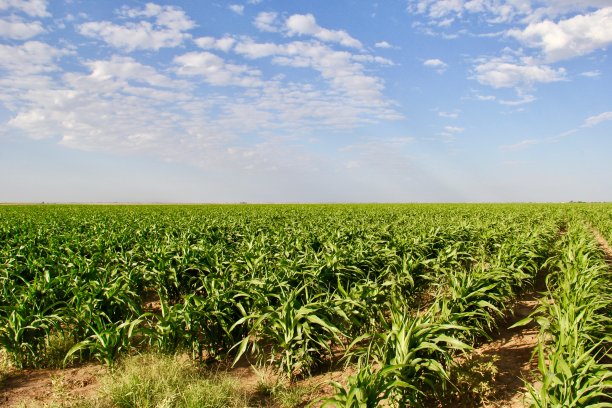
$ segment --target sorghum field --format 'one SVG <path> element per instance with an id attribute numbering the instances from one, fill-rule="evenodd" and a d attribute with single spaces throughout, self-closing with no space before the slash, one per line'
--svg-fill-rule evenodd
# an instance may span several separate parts
<path id="1" fill-rule="evenodd" d="M 410 406 L 504 406 L 499 397 L 495 354 L 480 360 L 476 349 L 499 339 L 499 332 L 530 327 L 539 333 L 531 351 L 531 375 L 525 376 L 520 406 L 553 407 L 612 406 L 612 373 L 611 369 L 612 303 L 611 266 L 606 262 L 605 241 L 612 244 L 612 204 L 574 204 L 220 205 L 117 206 L 105 205 L 0 205 L 0 343 L 2 366 L 0 404 L 20 405 L 11 392 L 14 377 L 53 368 L 57 384 L 63 370 L 95 364 L 105 367 L 99 393 L 79 399 L 66 391 L 60 402 L 37 401 L 39 405 L 132 407 L 247 406 L 403 407 Z M 531 292 L 536 304 L 528 315 L 512 319 L 517 301 Z M 247 388 L 237 370 L 257 374 L 256 385 Z"/>

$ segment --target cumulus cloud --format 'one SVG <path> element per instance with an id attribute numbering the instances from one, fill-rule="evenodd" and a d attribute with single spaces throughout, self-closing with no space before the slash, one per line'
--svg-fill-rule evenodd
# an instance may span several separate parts
<path id="1" fill-rule="evenodd" d="M 477 15 L 489 23 L 494 24 L 504 24 L 516 22 L 536 22 L 548 18 L 556 18 L 567 14 L 587 11 L 596 8 L 610 6 L 609 0 L 565 0 L 545 1 L 523 0 L 409 0 L 408 11 L 412 13 L 425 15 L 431 19 L 433 23 L 439 26 L 448 26 L 471 15 Z"/>
<path id="2" fill-rule="evenodd" d="M 239 54 L 252 59 L 267 57 L 271 57 L 274 64 L 292 67 L 314 69 L 336 89 L 354 98 L 357 102 L 362 103 L 386 105 L 381 92 L 384 86 L 382 80 L 377 77 L 366 74 L 364 67 L 359 60 L 370 62 L 387 63 L 388 60 L 380 61 L 375 58 L 363 58 L 359 55 L 354 55 L 347 51 L 338 51 L 318 42 L 311 42 L 297 41 L 286 44 L 264 43 L 257 43 L 250 40 L 239 42 L 233 50 Z"/>
<path id="3" fill-rule="evenodd" d="M 247 87 L 257 86 L 261 85 L 260 72 L 243 65 L 239 65 L 227 63 L 220 57 L 209 52 L 190 52 L 174 58 L 174 63 L 178 66 L 177 72 L 181 75 L 202 77 L 205 81 L 212 85 L 220 86 L 233 85 Z"/>
<path id="4" fill-rule="evenodd" d="M 532 11 L 522 16 L 522 20 L 526 22 L 536 22 L 548 19 L 554 19 L 571 14 L 588 12 L 597 9 L 610 6 L 610 2 L 607 0 L 558 0 L 554 1 L 537 3 L 533 2 L 532 6 Z"/>
<path id="5" fill-rule="evenodd" d="M 375 43 L 375 45 L 376 48 L 381 48 L 386 49 L 394 47 L 389 43 L 386 41 L 382 41 Z"/>
<path id="6" fill-rule="evenodd" d="M 580 73 L 581 76 L 589 78 L 597 78 L 601 76 L 602 72 L 598 70 L 594 70 L 592 71 L 587 71 Z"/>
<path id="7" fill-rule="evenodd" d="M 46 11 L 47 0 L 0 0 L 0 11 L 5 10 L 17 10 L 22 12 L 32 17 L 47 17 L 51 15 Z"/>
<path id="8" fill-rule="evenodd" d="M 429 59 L 425 61 L 424 61 L 423 65 L 428 67 L 439 68 L 443 68 L 447 67 L 447 64 L 442 61 L 443 60 L 437 59 Z"/>
<path id="9" fill-rule="evenodd" d="M 43 71 L 21 78 L 25 74 L 16 70 L 0 77 L 0 86 L 3 90 L 0 99 L 13 114 L 8 126 L 33 138 L 59 138 L 61 144 L 77 149 L 146 154 L 172 161 L 179 161 L 203 167 L 230 166 L 237 169 L 311 168 L 310 158 L 301 163 L 283 157 L 304 158 L 304 154 L 290 154 L 292 136 L 316 132 L 352 128 L 390 114 L 384 106 L 368 105 L 335 91 L 314 88 L 311 84 L 271 81 L 241 94 L 241 98 L 230 98 L 211 89 L 204 98 L 196 93 L 190 82 L 174 79 L 152 67 L 125 56 L 115 56 L 106 60 L 91 60 L 83 62 L 84 71 L 66 72 L 60 77 L 45 76 Z M 178 56 L 177 66 L 193 71 L 178 74 L 187 79 L 202 77 L 209 83 L 231 83 L 247 76 L 242 66 L 236 69 L 224 61 L 205 55 Z M 263 138 L 260 144 L 247 143 L 239 138 L 242 133 Z M 205 71 L 210 67 L 219 69 L 210 73 Z M 230 70 L 229 80 L 223 73 Z M 277 132 L 281 136 L 271 137 Z"/>
<path id="10" fill-rule="evenodd" d="M 453 133 L 460 133 L 464 131 L 465 129 L 461 127 L 451 126 L 445 126 L 444 129 L 446 132 Z"/>
<path id="11" fill-rule="evenodd" d="M 476 99 L 480 101 L 494 101 L 496 98 L 496 96 L 492 95 L 476 95 Z"/>
<path id="12" fill-rule="evenodd" d="M 176 89 L 187 88 L 186 84 L 177 80 L 173 80 L 159 73 L 153 68 L 147 65 L 141 63 L 130 57 L 120 56 L 116 55 L 107 60 L 98 60 L 86 61 L 82 64 L 89 68 L 90 72 L 89 79 L 100 82 L 109 81 L 123 85 L 132 83 L 146 84 L 153 87 Z"/>
<path id="13" fill-rule="evenodd" d="M 458 112 L 449 112 L 439 111 L 438 114 L 438 116 L 445 118 L 453 119 L 457 119 L 459 116 Z"/>
<path id="14" fill-rule="evenodd" d="M 79 33 L 85 36 L 99 39 L 115 47 L 129 52 L 139 49 L 147 49 L 158 50 L 165 47 L 175 47 L 191 36 L 185 32 L 195 27 L 195 22 L 188 18 L 182 9 L 174 6 L 162 6 L 149 3 L 143 8 L 135 8 L 123 7 L 118 11 L 121 16 L 132 19 L 144 18 L 154 20 L 148 21 L 128 22 L 122 25 L 107 21 L 87 22 L 78 26 Z"/>
<path id="15" fill-rule="evenodd" d="M 592 116 L 586 119 L 582 127 L 592 127 L 599 124 L 599 123 L 612 120 L 612 111 L 608 111 L 610 112 L 604 112 L 600 114 Z"/>
<path id="16" fill-rule="evenodd" d="M 242 15 L 244 12 L 244 5 L 234 4 L 232 4 L 227 7 L 231 10 L 231 11 L 237 14 Z"/>
<path id="17" fill-rule="evenodd" d="M 71 54 L 68 50 L 59 49 L 42 42 L 36 41 L 29 41 L 22 44 L 13 46 L 0 44 L 0 68 L 10 72 L 22 74 L 29 74 L 54 71 L 57 69 L 56 60 L 65 55 Z"/>
<path id="18" fill-rule="evenodd" d="M 515 38 L 528 47 L 540 49 L 547 61 L 551 62 L 563 60 L 587 54 L 599 49 L 605 48 L 612 43 L 612 7 L 606 7 L 589 14 L 577 15 L 571 18 L 555 22 L 548 20 L 530 24 L 522 30 L 514 29 L 509 31 L 508 35 Z"/>
<path id="19" fill-rule="evenodd" d="M 136 18 L 140 17 L 149 18 L 154 18 L 157 25 L 161 27 L 165 27 L 177 31 L 188 31 L 196 26 L 195 22 L 190 19 L 180 7 L 170 6 L 162 6 L 152 3 L 147 3 L 144 8 L 132 8 L 125 6 L 119 10 L 119 15 L 130 18 Z"/>
<path id="20" fill-rule="evenodd" d="M 258 43 L 253 41 L 249 39 L 246 39 L 238 43 L 235 47 L 235 52 L 248 58 L 253 59 L 272 56 L 278 54 L 282 54 L 286 52 L 287 46 L 269 42 L 265 43 Z"/>
<path id="21" fill-rule="evenodd" d="M 289 36 L 300 35 L 310 35 L 322 41 L 338 43 L 346 47 L 357 48 L 362 48 L 362 44 L 356 39 L 352 37 L 344 30 L 330 30 L 317 25 L 315 17 L 311 14 L 294 14 L 285 21 L 285 27 Z"/>
<path id="22" fill-rule="evenodd" d="M 313 38 L 285 43 L 257 43 L 246 37 L 235 36 L 194 38 L 189 52 L 175 53 L 169 68 L 159 61 L 155 67 L 121 52 L 104 59 L 71 58 L 70 64 L 60 66 L 59 60 L 75 53 L 37 41 L 28 41 L 19 45 L 0 44 L 0 102 L 12 117 L 2 124 L 3 130 L 36 138 L 54 138 L 66 146 L 79 149 L 142 154 L 203 166 L 226 166 L 267 168 L 301 166 L 292 159 L 283 164 L 283 158 L 304 135 L 349 129 L 382 121 L 402 118 L 393 102 L 384 97 L 384 81 L 372 72 L 370 64 L 389 65 L 393 62 L 381 57 L 339 48 L 353 37 L 316 26 L 321 30 L 310 31 Z M 81 33 L 104 41 L 122 51 L 150 50 L 179 45 L 191 36 L 186 32 L 196 25 L 180 8 L 149 3 L 140 7 L 122 7 L 116 11 L 117 21 L 94 21 L 76 26 Z M 276 75 L 267 78 L 258 65 L 257 58 L 268 58 L 271 64 L 286 67 L 312 70 L 307 80 L 300 81 L 299 77 Z M 279 32 L 287 42 L 288 29 L 274 15 L 269 15 L 266 21 L 271 26 L 279 27 Z M 389 141 L 399 146 L 406 141 Z M 249 135 L 248 141 L 242 138 L 243 133 Z M 302 168 L 307 169 L 311 163 L 304 163 Z M 218 51 L 230 53 L 222 57 Z"/>
<path id="23" fill-rule="evenodd" d="M 194 40 L 197 46 L 204 49 L 215 49 L 227 52 L 231 49 L 236 42 L 234 38 L 227 36 L 222 38 L 206 37 L 201 37 Z"/>
<path id="24" fill-rule="evenodd" d="M 352 56 L 352 60 L 362 62 L 376 63 L 382 65 L 387 65 L 391 66 L 394 65 L 393 61 L 383 57 L 370 55 L 368 54 L 358 54 Z"/>
<path id="25" fill-rule="evenodd" d="M 529 1 L 472 0 L 414 0 L 409 2 L 408 10 L 413 13 L 426 15 L 436 22 L 440 26 L 447 26 L 453 23 L 457 19 L 461 19 L 467 14 L 482 14 L 489 23 L 498 23 L 509 22 L 517 16 L 523 16 L 533 12 Z"/>
<path id="26" fill-rule="evenodd" d="M 436 70 L 436 72 L 441 73 L 445 71 L 448 66 L 446 63 L 439 59 L 429 59 L 425 61 L 424 61 L 423 65 L 426 67 L 432 68 Z"/>
<path id="27" fill-rule="evenodd" d="M 261 31 L 268 32 L 274 32 L 279 31 L 279 27 L 277 21 L 278 13 L 274 12 L 260 12 L 254 19 L 253 25 Z"/>
<path id="28" fill-rule="evenodd" d="M 495 58 L 481 60 L 474 69 L 475 75 L 475 79 L 482 84 L 497 88 L 505 88 L 521 86 L 529 87 L 537 83 L 548 83 L 566 80 L 566 72 L 564 68 L 555 69 L 547 65 L 538 64 L 528 59 L 516 60 L 506 57 L 497 57 Z"/>
<path id="29" fill-rule="evenodd" d="M 530 94 L 522 92 L 518 92 L 518 98 L 516 99 L 499 99 L 499 103 L 503 105 L 510 106 L 518 106 L 526 104 L 531 103 L 536 100 L 536 97 Z"/>
<path id="30" fill-rule="evenodd" d="M 23 40 L 31 38 L 45 31 L 42 25 L 39 21 L 29 22 L 25 22 L 17 17 L 13 16 L 5 19 L 0 19 L 0 37 L 19 40 Z"/>

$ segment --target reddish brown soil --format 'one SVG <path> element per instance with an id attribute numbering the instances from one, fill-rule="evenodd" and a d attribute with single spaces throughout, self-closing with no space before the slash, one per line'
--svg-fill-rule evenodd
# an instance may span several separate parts
<path id="1" fill-rule="evenodd" d="M 240 388 L 251 397 L 250 404 L 254 406 L 266 407 L 275 406 L 274 402 L 265 392 L 266 387 L 270 388 L 279 385 L 285 389 L 300 388 L 304 391 L 303 405 L 332 395 L 334 390 L 330 383 L 332 381 L 344 383 L 349 376 L 355 374 L 355 368 L 351 366 L 345 367 L 341 360 L 344 353 L 340 350 L 335 350 L 333 359 L 312 372 L 310 377 L 299 379 L 291 384 L 285 381 L 277 384 L 278 376 L 273 370 L 253 367 L 253 363 L 244 357 L 233 367 L 227 369 L 228 373 L 233 377 L 239 380 Z"/>
<path id="2" fill-rule="evenodd" d="M 612 265 L 612 248 L 605 238 L 598 232 L 595 228 L 591 227 L 591 231 L 599 244 L 604 253 L 606 260 L 609 265 Z"/>
<path id="3" fill-rule="evenodd" d="M 522 327 L 512 329 L 506 328 L 529 315 L 537 306 L 538 302 L 534 299 L 522 299 L 516 305 L 514 318 L 510 320 L 500 332 L 498 337 L 493 342 L 485 344 L 474 351 L 480 355 L 491 358 L 497 356 L 496 364 L 498 372 L 493 386 L 496 390 L 494 398 L 483 406 L 492 407 L 510 407 L 514 408 L 525 407 L 525 399 L 527 391 L 524 382 L 533 383 L 537 374 L 537 357 L 533 354 L 537 346 L 539 330 L 532 324 Z"/>
<path id="4" fill-rule="evenodd" d="M 44 406 L 48 404 L 55 404 L 62 405 L 78 399 L 94 396 L 99 388 L 98 377 L 107 371 L 104 367 L 94 364 L 88 364 L 80 367 L 65 369 L 42 369 L 13 371 L 0 385 L 0 406 L 5 407 L 25 406 L 30 407 Z"/>
<path id="5" fill-rule="evenodd" d="M 494 361 L 498 371 L 492 384 L 493 395 L 480 405 L 484 407 L 495 407 L 522 408 L 528 405 L 527 401 L 528 393 L 525 382 L 533 384 L 536 380 L 538 374 L 536 349 L 538 342 L 539 330 L 533 322 L 521 327 L 509 328 L 514 324 L 527 317 L 537 308 L 545 288 L 545 273 L 540 273 L 533 288 L 520 296 L 513 307 L 513 315 L 501 323 L 499 332 L 494 336 L 493 340 L 475 348 L 473 352 L 473 358 L 484 361 Z M 474 401 L 459 402 L 455 401 L 444 406 L 451 407 L 474 407 Z"/>

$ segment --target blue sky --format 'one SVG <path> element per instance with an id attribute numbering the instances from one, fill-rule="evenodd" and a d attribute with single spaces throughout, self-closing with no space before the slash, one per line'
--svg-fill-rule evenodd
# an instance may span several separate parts
<path id="1" fill-rule="evenodd" d="M 608 56 L 612 41 L 612 0 L 541 0 L 275 1 L 271 0 L 155 2 L 136 1 L 0 0 L 0 201 L 116 202 L 409 202 L 612 201 L 612 62 Z"/>

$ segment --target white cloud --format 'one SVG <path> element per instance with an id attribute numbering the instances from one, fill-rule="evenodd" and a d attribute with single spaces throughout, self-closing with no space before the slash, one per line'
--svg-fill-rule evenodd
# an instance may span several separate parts
<path id="1" fill-rule="evenodd" d="M 28 39 L 44 32 L 44 29 L 39 21 L 29 22 L 25 22 L 17 17 L 13 16 L 6 19 L 0 19 L 0 37 L 2 37 L 19 40 L 23 40 Z"/>
<path id="2" fill-rule="evenodd" d="M 123 7 L 119 11 L 121 16 L 132 19 L 141 18 L 154 19 L 154 22 L 146 21 L 128 22 L 123 25 L 116 24 L 108 21 L 88 22 L 78 26 L 79 33 L 85 36 L 100 39 L 117 48 L 132 52 L 137 49 L 147 49 L 158 50 L 165 47 L 175 47 L 181 44 L 185 39 L 190 38 L 190 34 L 183 32 L 195 27 L 195 23 L 187 17 L 182 9 L 174 6 L 164 6 L 148 3 L 143 9 Z"/>
<path id="3" fill-rule="evenodd" d="M 20 131 L 33 138 L 59 138 L 61 144 L 73 148 L 121 153 L 135 153 L 152 155 L 165 160 L 179 160 L 199 165 L 218 155 L 222 161 L 222 143 L 232 143 L 233 133 L 219 124 L 210 116 L 214 106 L 222 104 L 223 100 L 215 95 L 208 95 L 206 99 L 194 99 L 187 83 L 167 77 L 151 67 L 140 63 L 130 58 L 116 56 L 108 60 L 88 61 L 84 63 L 87 72 L 68 72 L 54 80 L 48 77 L 46 81 L 39 81 L 35 87 L 16 81 L 18 73 L 2 79 L 0 85 L 12 98 L 8 106 L 15 115 L 8 123 L 13 132 Z"/>
<path id="4" fill-rule="evenodd" d="M 429 59 L 425 61 L 424 61 L 423 65 L 427 67 L 435 69 L 437 73 L 441 74 L 445 71 L 448 66 L 446 63 L 439 59 Z"/>
<path id="5" fill-rule="evenodd" d="M 592 116 L 586 119 L 582 127 L 592 127 L 599 124 L 599 123 L 612 120 L 612 111 L 608 111 L 610 112 L 604 112 L 600 114 Z"/>
<path id="6" fill-rule="evenodd" d="M 594 8 L 600 8 L 610 6 L 609 0 L 557 0 L 553 1 L 541 0 L 409 0 L 408 7 L 409 12 L 428 16 L 434 25 L 443 26 L 448 26 L 458 20 L 460 21 L 466 19 L 471 15 L 476 15 L 491 24 L 505 24 L 517 22 L 536 22 L 548 18 L 554 18 L 573 13 L 588 11 Z"/>
<path id="7" fill-rule="evenodd" d="M 235 52 L 248 58 L 253 59 L 272 56 L 279 54 L 283 54 L 286 52 L 287 46 L 279 45 L 275 43 L 257 43 L 250 40 L 245 40 L 238 43 L 235 47 Z"/>
<path id="8" fill-rule="evenodd" d="M 523 59 L 519 61 L 506 57 L 497 57 L 495 58 L 481 60 L 475 68 L 475 79 L 482 84 L 496 88 L 521 87 L 525 86 L 529 87 L 536 83 L 548 83 L 566 80 L 566 72 L 564 68 L 555 69 L 549 66 L 536 64 L 528 59 Z"/>
<path id="9" fill-rule="evenodd" d="M 143 64 L 129 57 L 119 56 L 113 56 L 108 60 L 97 60 L 84 62 L 84 65 L 89 68 L 91 72 L 89 78 L 92 80 L 100 82 L 111 81 L 122 86 L 125 86 L 131 83 L 144 84 L 155 87 L 174 89 L 179 89 L 187 87 L 186 83 L 171 79 L 159 73 L 153 68 Z"/>
<path id="10" fill-rule="evenodd" d="M 125 6 L 119 9 L 119 15 L 130 18 L 136 18 L 140 17 L 149 18 L 155 18 L 156 25 L 168 28 L 175 31 L 188 31 L 196 26 L 195 22 L 190 19 L 180 7 L 172 6 L 162 6 L 152 3 L 147 3 L 144 8 L 132 8 Z"/>
<path id="11" fill-rule="evenodd" d="M 457 119 L 459 116 L 458 112 L 449 112 L 439 111 L 438 114 L 438 116 L 451 119 Z"/>
<path id="12" fill-rule="evenodd" d="M 253 25 L 261 31 L 268 32 L 274 32 L 279 31 L 277 20 L 278 13 L 274 12 L 260 12 L 256 17 L 253 23 Z"/>
<path id="13" fill-rule="evenodd" d="M 237 14 L 242 15 L 244 11 L 244 5 L 232 4 L 227 7 L 231 10 L 231 11 Z"/>
<path id="14" fill-rule="evenodd" d="M 358 55 L 354 55 L 347 51 L 340 51 L 334 50 L 324 44 L 317 42 L 307 42 L 297 41 L 286 44 L 262 43 L 257 43 L 247 40 L 237 44 L 234 49 L 235 52 L 248 58 L 256 58 L 271 57 L 274 64 L 285 66 L 303 68 L 311 68 L 319 72 L 323 78 L 330 82 L 332 87 L 353 98 L 355 102 L 375 106 L 388 106 L 382 95 L 383 83 L 381 79 L 377 77 L 366 75 L 364 66 L 356 60 L 370 62 L 387 63 L 387 60 L 380 61 L 375 58 L 362 58 Z M 397 117 L 397 113 L 391 116 Z"/>
<path id="15" fill-rule="evenodd" d="M 70 53 L 69 51 L 53 47 L 45 43 L 34 41 L 29 41 L 23 44 L 13 46 L 0 44 L 0 68 L 14 73 L 25 74 L 30 74 L 55 71 L 57 68 L 55 61 L 59 58 Z"/>
<path id="16" fill-rule="evenodd" d="M 390 60 L 386 58 L 378 56 L 374 56 L 366 54 L 356 54 L 358 55 L 353 55 L 352 58 L 355 61 L 364 62 L 375 63 L 383 65 L 387 65 L 391 66 L 395 64 Z"/>
<path id="17" fill-rule="evenodd" d="M 411 0 L 409 4 L 408 10 L 413 13 L 418 14 L 424 14 L 433 20 L 440 26 L 447 26 L 453 23 L 457 19 L 463 18 L 465 14 L 482 14 L 488 23 L 502 23 L 509 22 L 517 16 L 522 16 L 527 15 L 532 12 L 530 1 L 526 0 L 511 0 L 507 1 L 493 0 Z"/>
<path id="18" fill-rule="evenodd" d="M 425 61 L 424 61 L 423 65 L 429 67 L 438 68 L 442 68 L 442 69 L 447 67 L 447 64 L 441 60 L 439 59 L 429 59 Z"/>
<path id="19" fill-rule="evenodd" d="M 362 48 L 362 44 L 357 40 L 349 35 L 345 30 L 330 30 L 319 26 L 316 22 L 315 17 L 311 14 L 294 14 L 285 21 L 285 28 L 290 36 L 297 35 L 310 35 L 322 41 L 338 43 L 346 47 L 358 48 Z"/>
<path id="20" fill-rule="evenodd" d="M 375 43 L 375 45 L 376 48 L 381 48 L 386 49 L 394 47 L 389 43 L 386 41 L 382 41 Z"/>
<path id="21" fill-rule="evenodd" d="M 203 97 L 195 92 L 196 87 L 186 81 L 179 81 L 129 57 L 114 56 L 108 60 L 92 60 L 84 63 L 87 72 L 66 72 L 61 76 L 29 76 L 19 79 L 23 73 L 16 70 L 0 77 L 0 100 L 15 116 L 7 123 L 13 133 L 18 131 L 32 138 L 59 138 L 62 145 L 77 149 L 151 155 L 165 160 L 181 162 L 208 168 L 225 168 L 273 171 L 288 169 L 310 171 L 313 165 L 310 155 L 292 144 L 301 135 L 352 128 L 392 114 L 388 108 L 374 104 L 368 105 L 333 90 L 317 89 L 310 84 L 297 84 L 289 82 L 269 81 L 235 98 L 210 91 Z M 194 71 L 184 77 L 191 80 L 192 75 L 203 76 L 209 82 L 233 83 L 246 75 L 242 67 L 236 67 L 206 55 L 203 62 L 184 57 L 180 62 L 191 62 Z M 246 142 L 239 137 L 245 132 L 252 138 L 262 138 L 256 143 Z M 219 68 L 219 72 L 207 73 L 206 68 Z M 230 78 L 223 77 L 223 72 L 230 70 Z"/>
<path id="22" fill-rule="evenodd" d="M 106 59 L 73 58 L 67 68 L 79 63 L 79 68 L 60 70 L 57 60 L 73 52 L 31 40 L 18 46 L 0 44 L 0 103 L 13 117 L 0 125 L 1 130 L 36 138 L 52 138 L 71 148 L 119 153 L 136 153 L 208 167 L 241 168 L 310 168 L 311 159 L 298 160 L 301 137 L 324 132 L 336 132 L 382 121 L 402 118 L 393 102 L 383 96 L 384 81 L 371 72 L 370 64 L 388 65 L 393 63 L 384 58 L 350 50 L 335 50 L 336 44 L 325 44 L 318 38 L 284 44 L 255 43 L 246 37 L 198 37 L 192 42 L 205 50 L 184 52 L 173 58 L 171 68 L 164 71 L 119 53 Z M 138 8 L 123 7 L 117 11 L 120 19 L 109 22 L 91 22 L 78 26 L 85 34 L 100 35 L 109 43 L 123 50 L 156 49 L 191 38 L 186 32 L 195 24 L 178 8 L 147 4 Z M 237 56 L 251 59 L 268 58 L 270 63 L 286 67 L 287 76 L 279 75 L 268 78 L 255 66 L 243 62 Z M 293 67 L 312 69 L 306 80 L 290 75 Z M 210 50 L 236 52 L 238 63 L 227 56 L 223 58 Z M 388 142 L 403 145 L 406 139 Z M 126 35 L 121 39 L 110 34 Z M 243 87 L 225 89 L 220 86 Z"/>
<path id="23" fill-rule="evenodd" d="M 451 133 L 460 133 L 464 131 L 465 129 L 461 127 L 451 126 L 445 126 L 444 129 L 446 132 Z"/>
<path id="24" fill-rule="evenodd" d="M 534 7 L 536 3 L 532 4 L 532 12 L 528 13 L 523 16 L 523 21 L 528 22 L 534 22 L 541 21 L 545 19 L 553 19 L 575 13 L 580 13 L 587 12 L 592 10 L 610 6 L 609 0 L 557 0 L 553 1 L 540 1 L 540 7 Z"/>
<path id="25" fill-rule="evenodd" d="M 580 73 L 580 75 L 589 78 L 597 78 L 601 76 L 602 72 L 598 70 L 594 70 L 592 71 L 587 71 Z"/>
<path id="26" fill-rule="evenodd" d="M 492 95 L 484 95 L 476 94 L 475 97 L 476 100 L 483 101 L 492 101 L 496 100 L 496 96 Z"/>
<path id="27" fill-rule="evenodd" d="M 178 66 L 177 71 L 180 75 L 193 76 L 200 76 L 207 82 L 212 85 L 221 86 L 233 85 L 247 87 L 258 86 L 262 84 L 260 77 L 260 72 L 243 65 L 238 65 L 226 63 L 223 59 L 216 55 L 209 52 L 190 52 L 174 58 L 174 63 Z"/>
<path id="28" fill-rule="evenodd" d="M 0 11 L 13 9 L 18 10 L 32 17 L 46 17 L 50 16 L 46 9 L 47 0 L 0 0 Z"/>
<path id="29" fill-rule="evenodd" d="M 523 92 L 518 92 L 518 99 L 500 99 L 499 102 L 500 104 L 508 106 L 519 106 L 525 104 L 531 103 L 536 100 L 536 97 L 530 94 L 527 94 Z"/>
<path id="30" fill-rule="evenodd" d="M 558 22 L 558 23 L 548 20 L 530 24 L 524 30 L 514 29 L 509 31 L 507 35 L 515 38 L 527 46 L 540 49 L 548 62 L 553 62 L 568 59 L 590 53 L 598 49 L 604 49 L 612 43 L 612 7 L 607 7 L 588 14 L 575 16 Z"/>
<path id="31" fill-rule="evenodd" d="M 201 37 L 194 40 L 197 46 L 204 49 L 215 49 L 227 52 L 231 49 L 236 42 L 234 38 L 227 36 L 219 39 L 212 37 Z"/>

